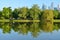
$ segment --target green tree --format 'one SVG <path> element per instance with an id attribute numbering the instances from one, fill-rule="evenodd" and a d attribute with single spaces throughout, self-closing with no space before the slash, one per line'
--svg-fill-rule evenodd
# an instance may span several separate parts
<path id="1" fill-rule="evenodd" d="M 6 8 L 5 6 L 2 11 L 2 15 L 4 18 L 5 20 L 5 18 L 8 19 L 9 19 L 12 12 L 11 7 Z"/>
<path id="2" fill-rule="evenodd" d="M 36 4 L 31 7 L 33 8 L 30 8 L 30 15 L 33 19 L 34 20 L 39 19 L 39 15 L 41 14 L 40 11 L 39 6 Z"/>
<path id="3" fill-rule="evenodd" d="M 53 10 L 54 15 L 54 19 L 57 19 L 59 14 L 58 15 L 58 10 Z"/>
<path id="4" fill-rule="evenodd" d="M 2 11 L 0 11 L 0 19 L 2 19 Z"/>
<path id="5" fill-rule="evenodd" d="M 45 10 L 42 15 L 42 21 L 44 21 L 44 23 L 49 21 L 50 22 L 54 21 L 53 20 L 53 11 L 51 10 Z"/>
<path id="6" fill-rule="evenodd" d="M 18 16 L 22 19 L 26 19 L 26 18 L 28 14 L 28 8 L 27 7 L 23 7 L 21 8 L 20 8 Z"/>
<path id="7" fill-rule="evenodd" d="M 18 13 L 19 9 L 15 8 L 13 12 L 12 13 L 13 18 L 17 19 L 18 17 Z"/>
<path id="8" fill-rule="evenodd" d="M 58 19 L 60 19 L 60 12 L 58 12 Z"/>

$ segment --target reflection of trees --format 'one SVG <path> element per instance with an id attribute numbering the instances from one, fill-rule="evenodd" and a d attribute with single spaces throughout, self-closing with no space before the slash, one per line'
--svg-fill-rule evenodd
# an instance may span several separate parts
<path id="1" fill-rule="evenodd" d="M 57 30 L 57 32 L 60 28 L 60 23 L 54 23 L 54 30 Z"/>
<path id="2" fill-rule="evenodd" d="M 26 28 L 28 28 L 26 24 L 27 23 L 14 23 L 12 26 L 12 27 L 14 31 L 19 33 L 26 34 L 28 33 L 28 29 Z"/>
<path id="3" fill-rule="evenodd" d="M 57 30 L 58 32 L 59 27 L 58 29 L 58 24 L 55 24 L 54 26 L 54 30 Z"/>
<path id="4" fill-rule="evenodd" d="M 41 29 L 46 32 L 52 32 L 53 30 L 53 24 L 52 24 L 49 22 L 43 24 L 42 25 Z"/>
<path id="5" fill-rule="evenodd" d="M 18 28 L 19 23 L 14 23 L 11 25 L 13 30 L 16 32 L 18 32 L 19 29 Z"/>
<path id="6" fill-rule="evenodd" d="M 32 23 L 34 24 L 30 25 L 30 31 L 34 37 L 37 37 L 38 36 L 38 32 L 40 32 L 39 25 L 39 23 Z"/>
<path id="7" fill-rule="evenodd" d="M 57 32 L 60 28 L 60 23 L 56 24 L 58 23 L 54 23 L 54 25 L 53 27 L 53 24 L 52 24 L 49 22 L 42 24 L 42 25 L 41 27 L 40 23 L 36 23 L 32 22 L 34 23 L 0 23 L 0 27 L 3 31 L 3 33 L 10 33 L 12 28 L 14 31 L 19 33 L 20 34 L 27 35 L 29 31 L 30 33 L 31 31 L 31 33 L 33 37 L 37 37 L 39 34 L 40 30 L 41 30 L 45 32 L 51 32 L 55 30 L 57 30 Z"/>
<path id="8" fill-rule="evenodd" d="M 28 26 L 26 24 L 22 24 L 18 26 L 19 29 L 19 33 L 26 34 L 28 33 Z"/>
<path id="9" fill-rule="evenodd" d="M 10 33 L 11 31 L 11 25 L 10 27 L 9 23 L 5 23 L 2 25 L 3 33 Z"/>
<path id="10" fill-rule="evenodd" d="M 4 23 L 0 23 L 0 27 L 2 30 L 2 25 L 4 25 Z"/>

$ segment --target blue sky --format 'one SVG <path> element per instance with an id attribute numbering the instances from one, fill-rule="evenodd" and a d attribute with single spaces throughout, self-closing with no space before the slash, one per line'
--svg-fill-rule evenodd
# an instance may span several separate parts
<path id="1" fill-rule="evenodd" d="M 48 5 L 46 6 L 50 6 L 52 1 L 53 3 L 54 1 L 54 6 L 57 6 L 60 2 L 60 0 L 0 0 L 0 9 L 2 9 L 4 7 L 11 7 L 12 9 L 25 6 L 30 7 L 34 4 L 38 4 L 41 8 L 42 4 Z"/>

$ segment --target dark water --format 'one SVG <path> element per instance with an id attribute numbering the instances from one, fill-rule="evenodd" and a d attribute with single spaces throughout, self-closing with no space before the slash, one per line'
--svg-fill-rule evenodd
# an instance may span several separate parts
<path id="1" fill-rule="evenodd" d="M 38 23 L 0 23 L 0 40 L 60 40 L 60 23 L 53 23 L 55 24 L 48 23 L 44 24 Z"/>

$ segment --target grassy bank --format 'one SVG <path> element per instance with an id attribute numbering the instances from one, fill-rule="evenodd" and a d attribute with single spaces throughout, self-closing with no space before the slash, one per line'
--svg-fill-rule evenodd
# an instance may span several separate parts
<path id="1" fill-rule="evenodd" d="M 40 20 L 0 20 L 0 22 L 40 22 Z"/>
<path id="2" fill-rule="evenodd" d="M 59 20 L 57 19 L 55 19 L 54 22 L 60 22 L 60 18 Z"/>
<path id="3" fill-rule="evenodd" d="M 40 22 L 40 20 L 13 20 L 3 19 L 5 20 L 0 20 L 0 22 Z M 56 20 L 58 19 L 54 20 L 52 21 L 54 22 L 60 22 L 60 20 Z"/>
<path id="4" fill-rule="evenodd" d="M 40 22 L 40 20 L 13 20 L 13 22 Z"/>
<path id="5" fill-rule="evenodd" d="M 2 20 L 0 20 L 0 22 L 10 22 L 10 20 L 6 19 Z"/>

